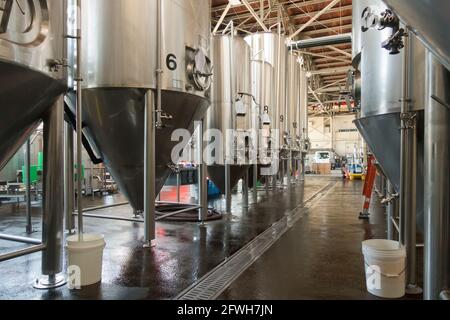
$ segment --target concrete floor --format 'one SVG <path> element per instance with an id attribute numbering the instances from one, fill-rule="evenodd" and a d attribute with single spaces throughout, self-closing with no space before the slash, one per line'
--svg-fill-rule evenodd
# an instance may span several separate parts
<path id="1" fill-rule="evenodd" d="M 361 241 L 372 238 L 381 238 L 385 237 L 384 215 L 374 207 L 371 221 L 358 221 L 358 213 L 361 208 L 361 198 L 362 182 L 338 182 L 325 197 L 321 198 L 309 211 L 305 216 L 301 219 L 273 246 L 222 294 L 221 299 L 336 299 L 375 299 L 366 292 L 361 245 Z"/>
<path id="2" fill-rule="evenodd" d="M 300 220 L 222 294 L 221 299 L 374 299 L 365 289 L 361 242 L 366 239 L 385 237 L 385 215 L 376 201 L 372 208 L 372 219 L 368 221 L 357 220 L 362 204 L 362 181 L 344 182 L 336 177 L 307 177 L 306 183 L 289 191 L 273 193 L 259 192 L 258 204 L 252 204 L 248 210 L 241 209 L 241 194 L 233 195 L 233 215 L 225 215 L 223 220 L 208 223 L 203 227 L 195 223 L 157 223 L 157 247 L 151 250 L 142 249 L 143 230 L 140 224 L 126 222 L 89 219 L 85 222 L 87 231 L 104 233 L 107 243 L 104 257 L 103 282 L 79 291 L 69 291 L 66 287 L 50 291 L 38 291 L 31 288 L 31 284 L 40 273 L 40 253 L 0 264 L 0 299 L 171 299 L 236 252 L 298 205 L 315 194 L 331 181 L 335 182 L 333 188 L 315 203 Z M 23 207 L 17 208 L 11 205 L 1 205 L 0 210 L 0 232 L 24 236 Z M 129 217 L 133 214 L 130 206 L 101 210 L 95 213 Z M 119 195 L 96 200 L 86 199 L 87 206 L 95 206 L 103 202 L 124 201 Z M 18 247 L 15 243 L 0 241 L 0 254 Z M 224 210 L 225 202 L 220 199 L 210 203 L 220 210 Z M 35 227 L 39 229 L 39 209 L 35 208 Z M 39 238 L 41 234 L 37 233 L 33 236 Z"/>
<path id="3" fill-rule="evenodd" d="M 287 233 L 235 281 L 219 298 L 229 300 L 361 300 L 374 300 L 378 299 L 367 292 L 365 282 L 364 261 L 361 242 L 368 239 L 386 239 L 386 225 L 385 212 L 374 194 L 370 211 L 372 218 L 368 221 L 358 220 L 358 214 L 361 210 L 362 203 L 361 194 L 363 183 L 359 181 L 338 181 L 335 186 L 310 209 L 308 213 L 293 226 Z M 421 295 L 404 297 L 403 299 L 421 299 Z M 422 252 L 417 252 L 420 266 Z M 421 280 L 421 270 L 417 271 Z"/>
<path id="4" fill-rule="evenodd" d="M 157 223 L 157 247 L 151 250 L 142 249 L 143 231 L 142 225 L 136 223 L 91 219 L 85 219 L 85 232 L 99 232 L 105 235 L 107 243 L 104 256 L 103 281 L 101 285 L 94 286 L 78 291 L 69 291 L 66 287 L 46 292 L 33 290 L 31 285 L 40 272 L 40 253 L 1 263 L 0 273 L 0 299 L 169 299 L 174 297 L 264 231 L 275 222 L 282 218 L 286 212 L 291 210 L 325 186 L 332 178 L 309 178 L 306 183 L 288 192 L 259 192 L 258 203 L 245 210 L 241 206 L 242 196 L 238 194 L 233 197 L 233 215 L 225 215 L 224 220 L 208 223 L 203 227 L 195 223 Z M 0 233 L 24 236 L 24 208 L 13 205 L 1 205 L 0 210 Z M 95 213 L 131 217 L 131 207 L 125 206 L 100 211 Z M 0 254 L 23 247 L 12 242 L 0 241 Z M 34 222 L 36 230 L 40 229 L 39 208 L 34 208 Z M 223 210 L 225 206 L 224 200 L 217 200 L 212 203 L 218 210 Z M 105 197 L 100 202 L 124 201 L 121 197 Z M 98 199 L 93 201 L 88 196 L 85 206 L 95 206 L 99 204 Z M 40 233 L 36 232 L 33 237 L 40 238 Z"/>

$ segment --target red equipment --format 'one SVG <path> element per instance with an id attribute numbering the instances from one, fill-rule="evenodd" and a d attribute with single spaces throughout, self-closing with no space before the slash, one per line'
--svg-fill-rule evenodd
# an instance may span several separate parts
<path id="1" fill-rule="evenodd" d="M 365 198 L 363 209 L 363 212 L 361 212 L 359 218 L 362 219 L 369 219 L 370 217 L 369 209 L 373 192 L 374 185 L 377 172 L 376 165 L 376 159 L 373 155 L 369 155 L 368 158 L 368 166 L 365 183 L 363 191 L 363 195 Z"/>

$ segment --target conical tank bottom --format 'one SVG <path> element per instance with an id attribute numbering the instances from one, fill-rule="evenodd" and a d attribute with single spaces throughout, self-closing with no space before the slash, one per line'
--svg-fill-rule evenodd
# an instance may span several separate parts
<path id="1" fill-rule="evenodd" d="M 400 134 L 401 122 L 399 113 L 393 113 L 368 117 L 355 120 L 355 123 L 359 131 L 375 156 L 387 177 L 394 185 L 396 190 L 398 191 L 400 187 L 400 157 L 401 147 Z"/>
<path id="2" fill-rule="evenodd" d="M 401 151 L 401 124 L 400 113 L 387 114 L 358 119 L 355 123 L 363 137 L 379 163 L 384 173 L 394 186 L 397 193 L 400 191 Z M 419 112 L 417 118 L 418 145 L 417 148 L 417 191 L 416 195 L 417 215 L 417 226 L 419 232 L 423 232 L 423 225 L 424 221 L 423 210 L 424 193 L 423 186 L 424 164 L 424 112 Z"/>
<path id="3" fill-rule="evenodd" d="M 222 194 L 226 194 L 225 181 L 225 166 L 221 165 L 214 166 L 208 166 L 208 174 L 211 181 L 215 184 Z M 251 167 L 246 165 L 241 166 L 237 165 L 231 165 L 230 168 L 230 176 L 231 190 L 237 185 L 239 181 L 245 174 L 247 170 Z"/>
<path id="4" fill-rule="evenodd" d="M 26 141 L 39 124 L 46 111 L 53 105 L 58 97 L 66 91 L 66 87 L 60 82 L 44 74 L 21 65 L 0 60 L 0 170 L 2 169 Z"/>
<path id="5" fill-rule="evenodd" d="M 144 131 L 145 109 L 145 90 L 132 88 L 98 88 L 83 90 L 83 131 L 95 150 L 101 157 L 122 191 L 129 200 L 134 209 L 143 211 L 144 205 L 143 201 L 144 185 Z M 194 127 L 194 122 L 202 119 L 209 105 L 208 99 L 194 95 L 171 91 L 163 91 L 162 96 L 163 112 L 174 117 L 170 119 L 163 119 L 165 127 L 156 130 L 156 164 L 156 179 L 155 183 L 156 193 L 160 192 L 171 172 L 170 166 L 172 162 L 172 150 L 180 141 L 171 142 L 171 137 L 174 130 L 179 129 L 188 129 L 192 134 Z"/>

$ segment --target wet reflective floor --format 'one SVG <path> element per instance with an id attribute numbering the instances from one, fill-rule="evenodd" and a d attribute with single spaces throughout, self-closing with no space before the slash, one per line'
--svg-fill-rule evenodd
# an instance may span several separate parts
<path id="1" fill-rule="evenodd" d="M 339 181 L 332 189 L 313 206 L 309 210 L 296 224 L 247 270 L 221 295 L 219 299 L 242 299 L 323 300 L 358 299 L 356 300 L 377 299 L 366 291 L 363 255 L 361 241 L 374 238 L 381 239 L 386 239 L 385 226 L 386 222 L 385 213 L 378 200 L 375 196 L 372 202 L 370 222 L 358 220 L 358 214 L 361 210 L 362 202 L 361 196 L 362 182 L 347 182 Z M 420 296 L 406 296 L 405 299 L 418 299 Z"/>
<path id="2" fill-rule="evenodd" d="M 70 291 L 65 287 L 49 291 L 37 291 L 30 286 L 40 274 L 40 253 L 0 263 L 0 299 L 171 299 L 240 249 L 290 211 L 315 194 L 335 178 L 321 177 L 310 177 L 305 183 L 288 190 L 274 192 L 259 191 L 256 205 L 250 194 L 250 208 L 242 209 L 242 196 L 239 192 L 233 196 L 232 214 L 226 214 L 221 221 L 208 222 L 204 227 L 197 223 L 157 223 L 157 247 L 152 249 L 142 248 L 143 234 L 143 226 L 138 223 L 93 219 L 85 219 L 85 232 L 104 233 L 107 244 L 104 255 L 103 276 L 102 284 L 89 287 L 79 291 Z M 25 207 L 12 204 L 0 205 L 0 232 L 25 237 Z M 128 205 L 114 208 L 101 210 L 94 213 L 124 217 L 133 217 L 133 211 Z M 85 200 L 87 207 L 124 201 L 121 195 L 94 199 L 88 197 Z M 358 211 L 362 200 L 360 196 L 362 185 L 354 184 L 351 201 Z M 0 240 L 0 254 L 25 247 L 25 246 Z M 35 206 L 33 222 L 37 232 L 32 236 L 40 239 L 40 209 Z M 221 198 L 210 203 L 218 210 L 225 210 L 225 203 Z M 302 245 L 312 251 L 316 250 L 308 241 Z M 172 200 L 163 196 L 163 200 Z M 183 201 L 190 201 L 187 196 Z M 339 202 L 335 207 L 340 208 Z"/>

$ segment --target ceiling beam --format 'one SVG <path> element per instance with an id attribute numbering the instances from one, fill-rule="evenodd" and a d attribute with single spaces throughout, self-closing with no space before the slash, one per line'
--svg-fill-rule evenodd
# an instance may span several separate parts
<path id="1" fill-rule="evenodd" d="M 313 16 L 308 22 L 304 24 L 295 32 L 291 35 L 290 34 L 289 40 L 292 40 L 307 28 L 321 16 L 331 9 L 332 8 L 337 4 L 341 2 L 341 0 L 333 0 L 332 2 L 323 9 Z"/>

